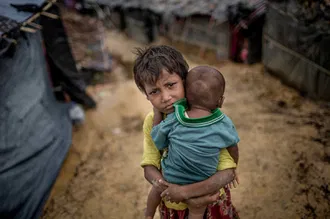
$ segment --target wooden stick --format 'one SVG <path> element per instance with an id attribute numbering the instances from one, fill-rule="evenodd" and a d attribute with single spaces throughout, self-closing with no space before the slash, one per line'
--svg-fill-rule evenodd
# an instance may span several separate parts
<path id="1" fill-rule="evenodd" d="M 31 28 L 25 27 L 21 27 L 20 30 L 25 32 L 34 33 L 36 32 L 36 30 Z"/>
<path id="2" fill-rule="evenodd" d="M 49 9 L 53 4 L 54 3 L 50 2 L 44 7 L 43 7 L 42 11 L 45 11 Z"/>
<path id="3" fill-rule="evenodd" d="M 44 7 L 43 7 L 42 11 L 33 15 L 28 19 L 24 22 L 23 22 L 21 27 L 20 30 L 26 32 L 33 33 L 37 32 L 37 30 L 29 27 L 26 27 L 26 25 L 29 25 L 40 30 L 41 28 L 42 30 L 42 26 L 38 24 L 32 22 L 35 20 L 41 15 L 43 15 L 50 18 L 54 19 L 58 19 L 59 17 L 60 16 L 47 12 L 46 11 L 58 0 L 50 0 L 46 6 Z M 1 36 L 4 37 L 6 37 L 6 35 Z"/>
<path id="4" fill-rule="evenodd" d="M 23 23 L 23 25 L 27 23 L 28 23 L 32 22 L 40 16 L 40 13 L 37 13 L 32 16 L 27 20 Z"/>
<path id="5" fill-rule="evenodd" d="M 43 11 L 42 13 L 41 11 L 41 15 L 43 15 L 50 18 L 54 19 L 58 19 L 59 17 L 60 16 L 47 12 Z"/>
<path id="6" fill-rule="evenodd" d="M 8 38 L 6 34 L 5 34 L 1 37 L 7 39 L 11 41 L 12 44 L 13 42 L 16 46 L 17 43 L 17 40 L 12 38 Z"/>
<path id="7" fill-rule="evenodd" d="M 41 28 L 42 30 L 42 26 L 38 24 L 34 23 L 30 22 L 32 23 L 26 23 L 29 25 L 40 30 Z"/>

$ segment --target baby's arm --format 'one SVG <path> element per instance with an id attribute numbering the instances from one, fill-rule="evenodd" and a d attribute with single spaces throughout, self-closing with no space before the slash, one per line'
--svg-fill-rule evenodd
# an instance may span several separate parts
<path id="1" fill-rule="evenodd" d="M 237 166 L 238 163 L 239 157 L 239 152 L 237 144 L 230 146 L 226 148 L 228 152 L 233 159 Z M 239 183 L 239 178 L 235 169 L 235 177 L 234 179 L 229 185 L 230 188 L 236 188 L 236 187 Z"/>
<path id="2" fill-rule="evenodd" d="M 238 145 L 236 144 L 231 146 L 230 146 L 226 148 L 230 155 L 234 160 L 234 161 L 236 164 L 237 166 L 239 158 L 239 154 Z"/>
<path id="3" fill-rule="evenodd" d="M 153 219 L 155 214 L 155 212 L 157 208 L 161 201 L 161 195 L 160 197 L 161 192 L 159 191 L 154 187 L 152 187 L 151 191 L 149 193 L 147 201 L 147 208 L 145 214 L 146 219 Z"/>

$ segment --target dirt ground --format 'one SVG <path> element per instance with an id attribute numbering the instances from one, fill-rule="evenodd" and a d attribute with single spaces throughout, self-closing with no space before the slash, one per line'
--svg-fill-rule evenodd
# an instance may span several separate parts
<path id="1" fill-rule="evenodd" d="M 227 82 L 223 111 L 232 118 L 240 136 L 240 162 L 238 170 L 241 182 L 238 188 L 232 190 L 232 199 L 242 218 L 330 218 L 330 120 L 330 104 L 317 102 L 301 97 L 296 91 L 285 86 L 280 81 L 265 73 L 261 65 L 247 66 L 226 62 L 212 63 L 223 72 Z M 105 85 L 99 85 L 89 88 L 89 92 L 99 102 L 96 110 L 86 112 L 86 120 L 84 124 L 76 128 L 73 134 L 73 144 L 44 210 L 43 219 L 95 218 L 120 219 L 142 218 L 149 186 L 143 176 L 143 171 L 139 164 L 142 154 L 142 125 L 144 116 L 151 110 L 151 106 L 135 86 L 130 76 L 130 69 L 134 56 L 131 51 L 135 47 L 144 46 L 128 39 L 121 33 L 109 32 L 107 42 L 108 49 L 118 60 L 111 74 L 112 82 Z M 195 57 L 185 48 L 185 55 L 189 61 L 190 67 L 207 63 L 206 61 Z"/>

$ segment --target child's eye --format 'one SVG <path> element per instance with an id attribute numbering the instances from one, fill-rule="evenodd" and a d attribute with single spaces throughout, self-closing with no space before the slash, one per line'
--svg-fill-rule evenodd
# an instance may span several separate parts
<path id="1" fill-rule="evenodd" d="M 154 90 L 150 92 L 149 95 L 152 95 L 158 93 L 158 90 Z"/>
<path id="2" fill-rule="evenodd" d="M 168 87 L 173 87 L 176 83 L 170 83 L 169 82 Z"/>

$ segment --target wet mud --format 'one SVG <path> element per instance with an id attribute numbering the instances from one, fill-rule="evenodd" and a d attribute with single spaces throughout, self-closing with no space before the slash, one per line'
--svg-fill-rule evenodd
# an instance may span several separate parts
<path id="1" fill-rule="evenodd" d="M 189 62 L 190 67 L 208 64 L 215 65 L 225 76 L 227 83 L 223 110 L 234 122 L 241 139 L 239 144 L 240 160 L 238 170 L 241 183 L 238 188 L 232 190 L 232 199 L 242 218 L 330 218 L 330 120 L 330 104 L 315 101 L 300 96 L 298 92 L 286 86 L 279 80 L 266 73 L 261 65 L 248 66 L 226 62 L 217 62 L 208 58 L 202 59 L 195 56 L 186 46 L 183 51 Z M 132 81 L 129 70 L 134 58 L 133 49 L 142 45 L 129 39 L 123 34 L 113 31 L 108 33 L 107 44 L 109 50 L 118 61 L 108 79 L 108 83 L 89 87 L 88 92 L 99 102 L 96 110 L 86 112 L 86 122 L 74 130 L 72 146 L 44 210 L 43 219 L 59 218 L 64 219 L 78 218 L 119 219 L 142 218 L 150 185 L 144 180 L 142 167 L 138 166 L 142 156 L 142 125 L 144 116 L 151 110 L 151 106 Z"/>

